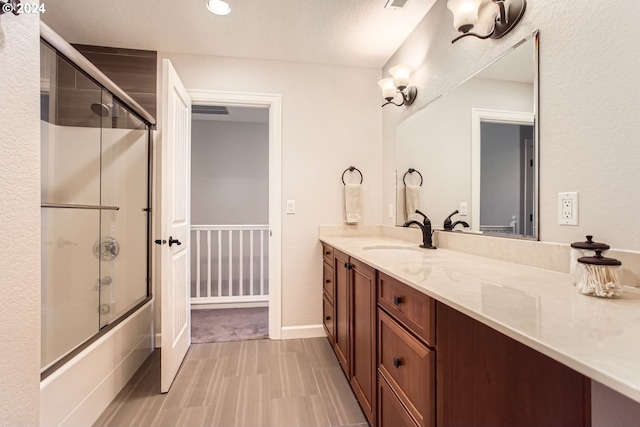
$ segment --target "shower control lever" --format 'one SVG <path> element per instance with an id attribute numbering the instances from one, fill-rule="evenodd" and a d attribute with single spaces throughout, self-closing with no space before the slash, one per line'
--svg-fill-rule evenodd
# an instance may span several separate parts
<path id="1" fill-rule="evenodd" d="M 153 241 L 155 242 L 153 243 L 160 245 L 165 244 L 168 242 L 164 239 L 157 239 Z"/>
<path id="2" fill-rule="evenodd" d="M 173 239 L 171 235 L 168 242 L 170 248 L 173 244 L 179 245 L 183 244 L 177 239 Z"/>

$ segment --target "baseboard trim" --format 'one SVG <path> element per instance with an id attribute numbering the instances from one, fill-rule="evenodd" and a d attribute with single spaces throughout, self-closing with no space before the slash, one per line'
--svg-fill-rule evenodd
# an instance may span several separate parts
<path id="1" fill-rule="evenodd" d="M 307 338 L 326 337 L 326 333 L 322 324 L 318 325 L 311 325 L 293 326 L 281 327 L 281 339 L 298 339 Z M 155 333 L 155 344 L 156 348 L 161 348 L 162 344 L 162 337 L 160 333 Z"/>
<path id="2" fill-rule="evenodd" d="M 223 303 L 225 302 L 217 303 L 191 303 L 191 310 L 214 309 L 221 309 L 244 308 L 269 307 L 269 301 L 255 301 L 253 302 L 235 302 Z"/>
<path id="3" fill-rule="evenodd" d="M 326 337 L 326 333 L 322 324 L 317 325 L 286 326 L 281 328 L 281 339 L 298 339 L 305 338 Z"/>

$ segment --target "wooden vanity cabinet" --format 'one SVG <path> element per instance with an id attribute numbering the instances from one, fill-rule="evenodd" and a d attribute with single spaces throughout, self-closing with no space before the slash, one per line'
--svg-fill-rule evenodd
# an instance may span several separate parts
<path id="1" fill-rule="evenodd" d="M 323 297 L 324 327 L 338 360 L 371 427 L 542 426 L 589 427 L 591 423 L 590 380 L 572 369 L 397 280 L 327 245 L 323 245 Z"/>
<path id="2" fill-rule="evenodd" d="M 437 423 L 438 427 L 457 426 L 586 426 L 591 425 L 590 390 L 589 378 L 477 321 L 444 304 L 438 302 L 436 306 L 437 316 Z"/>

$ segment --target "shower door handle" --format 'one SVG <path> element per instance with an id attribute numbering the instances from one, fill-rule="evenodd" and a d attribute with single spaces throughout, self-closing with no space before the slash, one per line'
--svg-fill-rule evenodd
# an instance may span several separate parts
<path id="1" fill-rule="evenodd" d="M 177 239 L 173 239 L 171 235 L 168 242 L 170 248 L 173 244 L 179 245 L 183 244 Z"/>

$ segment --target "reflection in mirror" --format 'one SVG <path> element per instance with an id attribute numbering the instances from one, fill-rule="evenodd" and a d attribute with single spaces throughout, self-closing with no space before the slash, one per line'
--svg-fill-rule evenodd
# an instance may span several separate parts
<path id="1" fill-rule="evenodd" d="M 535 239 L 538 235 L 537 205 L 538 201 L 538 177 L 537 80 L 538 32 L 517 44 L 494 62 L 400 123 L 396 128 L 396 150 L 397 225 L 403 225 L 416 206 L 430 217 L 434 227 L 502 236 Z"/>

